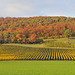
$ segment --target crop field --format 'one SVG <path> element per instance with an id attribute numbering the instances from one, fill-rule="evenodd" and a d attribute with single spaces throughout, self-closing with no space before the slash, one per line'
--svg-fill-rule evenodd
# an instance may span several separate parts
<path id="1" fill-rule="evenodd" d="M 0 47 L 0 75 L 75 75 L 75 46 L 74 48 L 75 41 L 74 43 L 75 39 L 69 39 L 69 43 L 72 43 L 70 44 L 66 43 L 68 42 L 68 39 L 61 38 L 63 39 L 50 39 L 50 40 L 48 39 L 49 42 L 45 42 L 48 40 L 44 40 L 46 41 L 42 44 L 1 44 Z M 58 43 L 61 42 L 62 42 L 63 40 L 63 43 Z"/>
<path id="2" fill-rule="evenodd" d="M 60 49 L 46 48 L 36 48 L 30 47 L 18 46 L 14 45 L 16 46 L 12 45 L 0 45 L 0 60 L 75 60 L 75 49 Z"/>
<path id="3" fill-rule="evenodd" d="M 75 61 L 0 61 L 0 75 L 75 75 Z"/>

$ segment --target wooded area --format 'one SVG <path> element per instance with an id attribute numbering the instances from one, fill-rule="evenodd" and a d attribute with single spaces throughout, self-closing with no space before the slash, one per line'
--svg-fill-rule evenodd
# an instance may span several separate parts
<path id="1" fill-rule="evenodd" d="M 0 43 L 31 43 L 35 42 L 39 43 L 43 41 L 42 39 L 46 38 L 50 39 L 51 38 L 57 38 L 68 37 L 68 38 L 72 36 L 72 37 L 75 36 L 75 18 L 67 17 L 59 16 L 61 17 L 52 17 L 44 16 L 40 16 L 38 17 L 26 17 L 26 18 L 24 17 L 20 17 L 16 18 L 17 17 L 10 18 L 12 17 L 5 17 L 7 18 L 0 17 Z"/>

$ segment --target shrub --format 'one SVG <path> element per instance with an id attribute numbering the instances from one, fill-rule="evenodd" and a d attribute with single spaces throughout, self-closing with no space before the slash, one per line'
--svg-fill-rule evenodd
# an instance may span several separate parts
<path id="1" fill-rule="evenodd" d="M 43 39 L 37 39 L 36 38 L 35 43 L 43 43 Z"/>

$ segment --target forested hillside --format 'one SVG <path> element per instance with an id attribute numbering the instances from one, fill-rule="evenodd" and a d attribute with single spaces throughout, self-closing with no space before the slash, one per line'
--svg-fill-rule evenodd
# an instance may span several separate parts
<path id="1" fill-rule="evenodd" d="M 50 17 L 44 16 L 41 16 L 37 17 L 29 17 L 23 18 L 25 17 L 21 17 L 15 18 L 17 17 L 10 18 L 12 17 L 5 17 L 7 18 L 0 17 L 0 43 L 27 43 L 32 42 L 39 41 L 43 42 L 42 41 L 41 39 L 46 38 L 59 38 L 57 37 L 61 38 L 64 37 L 68 37 L 68 38 L 72 36 L 75 36 L 75 18 L 67 17 L 59 16 L 61 17 Z"/>

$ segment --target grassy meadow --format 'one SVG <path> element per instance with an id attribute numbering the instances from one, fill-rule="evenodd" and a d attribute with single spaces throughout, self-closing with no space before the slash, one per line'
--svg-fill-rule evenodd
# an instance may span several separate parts
<path id="1" fill-rule="evenodd" d="M 0 61 L 0 75 L 75 75 L 75 69 L 74 71 L 75 67 L 75 61 Z"/>

